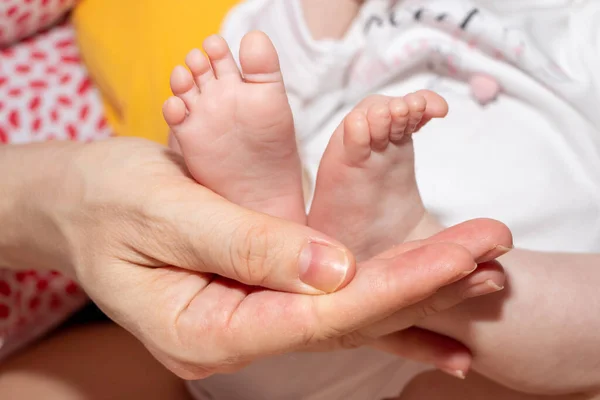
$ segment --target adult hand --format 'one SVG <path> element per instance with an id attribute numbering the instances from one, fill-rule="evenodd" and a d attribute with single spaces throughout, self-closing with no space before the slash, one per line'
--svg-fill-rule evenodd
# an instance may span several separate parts
<path id="1" fill-rule="evenodd" d="M 337 340 L 322 343 L 310 350 L 330 350 L 337 347 L 354 348 L 367 344 L 384 351 L 393 353 L 399 356 L 435 366 L 441 370 L 456 377 L 464 378 L 471 366 L 472 356 L 469 349 L 454 339 L 412 326 L 427 317 L 451 308 L 467 299 L 493 293 L 501 289 L 506 281 L 503 268 L 495 259 L 507 252 L 512 245 L 512 237 L 508 228 L 496 221 L 487 219 L 479 219 L 466 222 L 447 229 L 425 240 L 417 241 L 393 248 L 376 257 L 372 260 L 391 258 L 407 248 L 436 243 L 452 243 L 461 245 L 470 252 L 473 258 L 478 264 L 477 270 L 466 277 L 437 291 L 434 295 L 343 336 Z M 360 274 L 364 264 L 360 264 L 358 269 Z"/>
<path id="2" fill-rule="evenodd" d="M 233 370 L 257 358 L 326 343 L 330 347 L 345 346 L 358 330 L 390 317 L 412 326 L 433 303 L 440 307 L 461 300 L 463 287 L 452 285 L 427 301 L 437 290 L 468 275 L 475 268 L 475 261 L 499 244 L 507 246 L 505 226 L 496 223 L 486 243 L 476 253 L 457 243 L 470 240 L 463 232 L 451 232 L 450 237 L 399 246 L 388 253 L 362 264 L 355 278 L 352 256 L 338 243 L 310 229 L 235 206 L 195 183 L 187 174 L 180 158 L 163 147 L 143 140 L 117 139 L 88 145 L 62 144 L 16 147 L 0 150 L 1 163 L 24 165 L 25 174 L 4 181 L 10 195 L 0 202 L 0 217 L 8 234 L 0 234 L 0 264 L 55 268 L 61 262 L 108 315 L 138 337 L 160 361 L 183 378 L 193 379 Z M 263 289 L 256 286 L 303 293 L 296 294 Z M 347 285 L 337 293 L 319 296 L 313 294 L 333 291 Z M 405 307 L 407 318 L 399 317 Z"/>
<path id="3" fill-rule="evenodd" d="M 451 308 L 466 299 L 494 293 L 503 288 L 505 283 L 504 269 L 495 259 L 509 251 L 512 246 L 512 238 L 509 230 L 501 227 L 497 221 L 482 219 L 467 222 L 445 230 L 427 240 L 441 242 L 451 242 L 462 245 L 469 250 L 479 265 L 476 271 L 467 277 L 438 291 L 436 295 L 399 312 L 366 328 L 354 333 L 351 342 L 356 343 L 366 342 L 379 349 L 412 360 L 432 365 L 453 376 L 464 379 L 471 367 L 472 357 L 470 350 L 461 343 L 451 338 L 412 326 L 426 317 Z M 412 317 L 409 310 L 413 311 Z"/>
<path id="4" fill-rule="evenodd" d="M 309 228 L 291 225 L 279 220 L 248 211 L 230 203 L 199 185 L 189 177 L 180 156 L 155 143 L 136 139 L 115 139 L 86 145 L 70 143 L 46 143 L 38 145 L 0 147 L 0 167 L 20 165 L 20 171 L 2 177 L 1 186 L 9 194 L 0 205 L 0 217 L 6 231 L 11 231 L 10 242 L 0 248 L 0 265 L 24 265 L 37 269 L 51 269 L 63 264 L 63 272 L 76 276 L 83 283 L 95 279 L 96 272 L 117 264 L 135 265 L 148 268 L 173 266 L 203 273 L 212 273 L 244 283 L 285 291 L 312 294 L 331 293 L 351 281 L 356 269 L 351 253 L 341 244 Z"/>

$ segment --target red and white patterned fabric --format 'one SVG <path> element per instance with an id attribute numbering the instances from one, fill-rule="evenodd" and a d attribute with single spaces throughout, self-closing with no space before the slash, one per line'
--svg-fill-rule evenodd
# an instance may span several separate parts
<path id="1" fill-rule="evenodd" d="M 50 26 L 62 17 L 73 7 L 77 0 L 0 0 L 0 47 L 2 47 L 22 39 Z"/>
<path id="2" fill-rule="evenodd" d="M 62 25 L 16 45 L 0 50 L 0 142 L 9 143 L 22 143 L 60 139 L 87 141 L 110 135 L 98 94 L 94 88 L 88 75 L 81 63 L 78 50 L 75 44 L 73 28 L 68 25 Z"/>
<path id="3" fill-rule="evenodd" d="M 15 271 L 0 269 L 0 361 L 7 356 L 41 336 L 62 322 L 70 315 L 84 305 L 87 300 L 85 295 L 74 282 L 56 272 Z"/>
<path id="4" fill-rule="evenodd" d="M 52 140 L 66 140 L 91 141 L 107 138 L 111 133 L 103 114 L 102 103 L 81 62 L 75 43 L 74 30 L 67 24 L 62 24 L 26 40 L 0 50 L 0 144 L 14 144 Z M 0 360 L 17 349 L 26 345 L 66 319 L 69 315 L 85 304 L 87 298 L 75 283 L 55 272 L 17 271 L 0 268 Z M 0 0 L 0 16 L 6 1 Z M 35 3 L 18 0 L 25 5 Z M 36 3 L 57 3 L 51 2 L 40 1 Z"/>

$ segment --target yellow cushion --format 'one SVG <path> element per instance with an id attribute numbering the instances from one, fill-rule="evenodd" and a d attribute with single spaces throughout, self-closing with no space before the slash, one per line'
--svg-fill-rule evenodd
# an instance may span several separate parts
<path id="1" fill-rule="evenodd" d="M 200 47 L 205 37 L 218 31 L 221 22 L 226 13 L 238 0 L 220 0 L 216 1 L 198 0 L 82 0 L 72 15 L 83 58 L 103 97 L 107 112 L 107 116 L 117 135 L 136 136 L 166 143 L 168 129 L 162 118 L 161 110 L 162 104 L 170 94 L 169 75 L 175 65 L 182 64 L 188 51 Z"/>

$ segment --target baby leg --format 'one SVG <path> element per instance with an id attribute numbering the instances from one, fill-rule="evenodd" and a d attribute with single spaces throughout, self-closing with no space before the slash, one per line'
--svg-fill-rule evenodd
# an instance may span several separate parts
<path id="1" fill-rule="evenodd" d="M 560 395 L 600 390 L 600 348 L 598 344 L 598 333 L 600 329 L 600 319 L 596 316 L 600 301 L 597 295 L 597 285 L 600 280 L 600 255 L 580 254 L 556 254 L 514 250 L 501 258 L 507 274 L 507 286 L 503 292 L 474 300 L 468 300 L 454 308 L 425 319 L 419 326 L 458 339 L 473 351 L 474 359 L 473 367 L 479 373 L 503 385 L 522 392 L 544 395 Z"/>

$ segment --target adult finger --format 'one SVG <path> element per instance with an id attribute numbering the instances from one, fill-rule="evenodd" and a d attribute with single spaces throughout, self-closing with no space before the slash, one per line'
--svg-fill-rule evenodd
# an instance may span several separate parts
<path id="1" fill-rule="evenodd" d="M 161 195 L 149 202 L 145 209 L 151 216 L 152 224 L 146 224 L 152 232 L 148 237 L 157 239 L 142 252 L 168 265 L 173 265 L 193 271 L 217 274 L 250 285 L 297 293 L 318 294 L 334 292 L 347 284 L 355 274 L 355 263 L 352 254 L 341 244 L 325 235 L 306 227 L 239 207 L 197 184 L 184 184 L 180 184 L 164 188 Z"/>
<path id="2" fill-rule="evenodd" d="M 462 279 L 441 289 L 432 296 L 397 312 L 390 316 L 361 330 L 360 335 L 369 338 L 378 338 L 412 326 L 415 322 L 449 309 L 470 298 L 486 295 L 501 291 L 504 287 L 505 275 L 502 266 L 496 261 L 489 261 L 478 265 L 477 271 Z"/>
<path id="3" fill-rule="evenodd" d="M 431 296 L 408 307 L 403 308 L 377 321 L 344 337 L 341 342 L 344 347 L 354 347 L 377 338 L 409 327 L 426 317 L 451 308 L 469 298 L 490 294 L 502 290 L 506 278 L 502 267 L 497 261 L 487 261 L 503 254 L 512 247 L 512 236 L 510 231 L 503 223 L 489 219 L 476 219 L 451 227 L 428 239 L 404 244 L 391 249 L 374 258 L 374 260 L 386 260 L 394 257 L 410 248 L 418 248 L 424 245 L 451 243 L 468 251 L 473 259 L 481 263 L 472 273 L 457 277 Z"/>
<path id="4" fill-rule="evenodd" d="M 492 219 L 480 218 L 464 222 L 446 229 L 437 234 L 426 239 L 410 242 L 411 246 L 418 247 L 424 244 L 439 243 L 452 243 L 460 245 L 469 250 L 477 262 L 480 263 L 492 260 L 510 251 L 513 247 L 513 243 L 512 234 L 509 228 L 501 222 Z M 394 257 L 397 247 L 394 247 L 375 257 L 378 258 L 385 258 Z M 404 247 L 402 251 L 406 251 Z"/>
<path id="5" fill-rule="evenodd" d="M 316 296 L 281 292 L 247 286 L 235 281 L 176 268 L 146 268 L 109 263 L 105 265 L 106 276 L 90 287 L 90 295 L 111 317 L 136 335 L 170 370 L 187 379 L 202 378 L 264 356 L 291 351 L 339 337 L 387 316 L 406 306 L 428 297 L 440 287 L 471 271 L 476 265 L 466 249 L 452 244 L 435 244 L 401 253 L 390 259 L 369 261 L 345 288 L 333 294 Z"/>
<path id="6" fill-rule="evenodd" d="M 383 337 L 372 343 L 372 346 L 386 352 L 394 354 L 415 361 L 434 366 L 446 373 L 460 379 L 464 379 L 471 367 L 472 361 L 472 355 L 468 348 L 459 342 L 451 338 L 429 331 L 418 328 L 409 328 Z"/>
<path id="7" fill-rule="evenodd" d="M 513 247 L 513 240 L 511 231 L 506 225 L 499 221 L 491 219 L 479 218 L 456 225 L 439 233 L 425 242 L 451 242 L 461 245 L 470 250 L 477 262 L 481 263 L 495 259 L 510 251 Z"/>
<path id="8" fill-rule="evenodd" d="M 403 309 L 408 309 L 407 320 L 415 318 L 409 326 L 415 323 L 419 318 L 409 307 L 429 297 L 446 285 L 468 275 L 475 269 L 476 265 L 467 250 L 460 246 L 448 243 L 441 243 L 428 245 L 402 253 L 390 259 L 372 260 L 361 264 L 353 281 L 344 289 L 331 295 L 313 299 L 315 313 L 328 329 L 323 333 L 325 337 L 329 336 L 333 337 L 340 336 L 344 333 L 354 332 L 392 315 L 401 314 Z"/>
<path id="9" fill-rule="evenodd" d="M 181 338 L 186 338 L 181 345 L 188 356 L 195 354 L 203 359 L 211 358 L 210 362 L 213 366 L 223 359 L 231 360 L 233 355 L 237 355 L 236 362 L 298 349 L 343 336 L 421 300 L 428 297 L 441 287 L 472 270 L 476 265 L 466 250 L 459 246 L 448 244 L 435 244 L 403 253 L 391 259 L 371 261 L 359 271 L 353 280 L 343 289 L 335 293 L 323 296 L 308 296 L 264 290 L 255 290 L 220 281 L 213 282 L 201 291 L 178 312 L 177 323 Z M 197 339 L 201 337 L 209 337 L 210 341 Z"/>
<path id="10" fill-rule="evenodd" d="M 287 293 L 248 286 L 235 281 L 178 268 L 145 268 L 109 263 L 104 264 L 105 276 L 90 287 L 90 294 L 110 315 L 144 342 L 163 363 L 180 376 L 189 379 L 205 377 L 215 372 L 226 371 L 258 358 L 299 349 L 341 337 L 381 319 L 430 296 L 441 287 L 472 271 L 475 266 L 474 260 L 466 249 L 458 245 L 442 243 L 414 249 L 407 245 L 404 252 L 399 248 L 395 257 L 366 262 L 352 281 L 344 288 L 336 293 L 320 296 Z"/>

